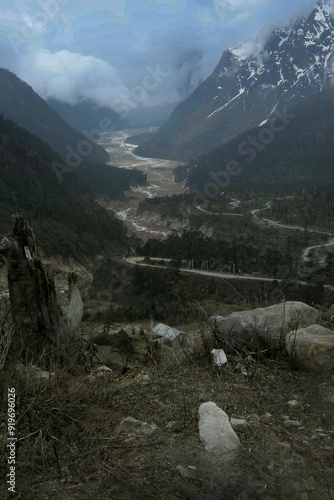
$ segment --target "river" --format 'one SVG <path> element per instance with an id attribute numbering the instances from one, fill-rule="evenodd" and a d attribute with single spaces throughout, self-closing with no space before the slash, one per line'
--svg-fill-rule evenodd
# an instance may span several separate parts
<path id="1" fill-rule="evenodd" d="M 148 213 L 140 214 L 137 213 L 139 203 L 146 198 L 151 198 L 182 194 L 184 191 L 184 186 L 180 183 L 175 182 L 173 171 L 175 167 L 183 163 L 169 160 L 147 158 L 143 158 L 135 155 L 134 151 L 136 146 L 125 142 L 128 137 L 141 133 L 148 132 L 151 129 L 132 129 L 109 133 L 104 133 L 99 143 L 108 153 L 110 157 L 109 165 L 127 169 L 135 168 L 146 174 L 148 178 L 148 185 L 136 187 L 126 194 L 126 200 L 114 200 L 110 202 L 101 201 L 101 204 L 115 213 L 118 218 L 124 221 L 124 222 L 131 232 L 145 241 L 151 237 L 160 238 L 165 238 L 172 229 L 180 229 L 187 226 L 188 221 L 174 221 L 166 219 L 162 219 L 157 215 L 150 217 Z"/>
<path id="2" fill-rule="evenodd" d="M 155 129 L 132 129 L 104 134 L 99 143 L 106 149 L 110 157 L 110 165 L 125 169 L 135 168 L 145 173 L 148 178 L 148 185 L 134 188 L 126 194 L 125 200 L 115 200 L 108 202 L 100 201 L 103 206 L 115 213 L 117 217 L 123 221 L 130 231 L 144 241 L 150 238 L 165 238 L 173 230 L 180 230 L 189 226 L 189 221 L 186 217 L 181 221 L 168 218 L 162 218 L 156 213 L 150 214 L 146 212 L 139 214 L 137 210 L 140 202 L 146 198 L 152 198 L 184 193 L 184 185 L 175 181 L 173 173 L 174 168 L 183 163 L 175 161 L 140 157 L 135 155 L 136 146 L 125 142 L 128 137 L 153 130 Z M 301 226 L 285 225 L 279 222 L 266 219 L 258 215 L 261 209 L 256 209 L 251 212 L 255 220 L 265 223 L 278 229 L 304 230 Z M 333 240 L 328 243 L 316 245 L 304 249 L 302 259 L 305 261 L 309 260 L 311 251 L 324 247 L 329 247 L 333 245 Z M 316 229 L 309 229 L 309 232 L 332 235 Z M 243 215 L 238 213 L 220 214 L 215 215 L 234 215 L 239 217 Z M 197 209 L 212 215 L 211 213 L 198 205 Z M 267 203 L 263 210 L 271 204 Z M 239 204 L 239 200 L 232 200 Z"/>

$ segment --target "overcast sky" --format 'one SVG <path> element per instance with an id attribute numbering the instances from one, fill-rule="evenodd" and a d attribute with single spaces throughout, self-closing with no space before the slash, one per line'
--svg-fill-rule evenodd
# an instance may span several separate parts
<path id="1" fill-rule="evenodd" d="M 249 37 L 265 36 L 269 28 L 279 24 L 287 24 L 293 17 L 310 12 L 315 0 L 132 0 L 13 0 L 0 0 L 0 67 L 6 67 L 30 84 L 44 98 L 55 98 L 72 104 L 85 97 L 120 111 L 126 108 L 133 112 L 143 109 L 173 107 L 204 79 L 209 76 L 226 48 L 237 46 Z"/>

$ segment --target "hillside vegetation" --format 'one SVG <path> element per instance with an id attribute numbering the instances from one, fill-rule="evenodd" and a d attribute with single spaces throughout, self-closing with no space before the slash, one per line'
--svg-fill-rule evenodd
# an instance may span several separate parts
<path id="1" fill-rule="evenodd" d="M 128 243 L 124 225 L 100 207 L 95 200 L 97 196 L 122 197 L 124 190 L 129 190 L 131 185 L 146 184 L 146 176 L 138 171 L 118 169 L 104 165 L 82 165 L 70 173 L 64 174 L 60 181 L 53 167 L 53 162 L 61 162 L 60 157 L 44 142 L 12 122 L 0 116 L 0 233 L 3 237 L 10 229 L 10 217 L 13 212 L 19 211 L 30 221 L 43 248 L 47 253 L 71 256 L 78 258 L 89 257 L 105 251 L 124 249 Z"/>
<path id="2" fill-rule="evenodd" d="M 12 120 L 20 126 L 39 137 L 47 143 L 64 158 L 69 153 L 69 149 L 76 151 L 81 141 L 87 141 L 86 137 L 75 130 L 53 109 L 26 83 L 19 79 L 16 75 L 5 69 L 0 68 L 0 112 L 8 119 Z M 99 145 L 91 143 L 92 147 L 91 153 L 83 158 L 91 163 L 103 163 L 109 160 L 109 156 L 105 150 Z"/>
<path id="3" fill-rule="evenodd" d="M 263 144 L 260 139 L 262 131 L 269 129 L 267 124 L 248 131 L 224 146 L 219 148 L 195 161 L 190 162 L 187 167 L 179 167 L 176 172 L 178 176 L 183 175 L 188 177 L 189 187 L 202 190 L 206 183 L 212 182 L 212 173 L 217 174 L 226 170 L 229 161 L 235 161 L 239 164 L 238 175 L 230 177 L 229 182 L 225 183 L 227 177 L 221 177 L 226 185 L 219 187 L 221 191 L 233 191 L 248 196 L 253 193 L 284 194 L 297 193 L 312 187 L 316 184 L 327 187 L 334 182 L 333 158 L 334 154 L 333 134 L 334 128 L 334 94 L 332 90 L 320 94 L 307 100 L 293 109 L 290 113 L 295 116 L 283 130 L 273 135 L 272 141 L 268 144 Z M 257 140 L 257 145 L 251 146 L 252 139 Z"/>

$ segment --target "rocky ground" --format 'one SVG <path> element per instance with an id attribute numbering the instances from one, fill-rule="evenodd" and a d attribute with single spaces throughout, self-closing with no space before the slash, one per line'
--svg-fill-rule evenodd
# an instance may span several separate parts
<path id="1" fill-rule="evenodd" d="M 238 356 L 229 356 L 228 364 L 219 369 L 213 366 L 199 344 L 182 354 L 167 356 L 159 356 L 149 347 L 145 355 L 126 372 L 116 368 L 112 371 L 68 374 L 56 369 L 56 375 L 41 386 L 13 368 L 8 383 L 16 385 L 19 400 L 17 478 L 18 498 L 37 499 L 125 499 L 228 499 L 334 499 L 334 431 L 333 427 L 334 377 L 330 374 L 313 374 L 292 370 L 287 358 L 267 359 L 249 355 L 243 359 Z M 233 458 L 229 459 L 209 454 L 200 443 L 198 425 L 200 404 L 212 400 L 231 417 L 246 419 L 246 423 L 238 433 L 242 446 Z M 129 430 L 124 434 L 117 432 L 117 427 L 124 416 L 158 426 L 150 436 Z M 1 498 L 7 498 L 5 483 L 6 467 L 2 467 Z M 5 415 L 3 411 L 1 429 L 5 438 Z M 6 382 L 3 372 L 2 383 Z"/>

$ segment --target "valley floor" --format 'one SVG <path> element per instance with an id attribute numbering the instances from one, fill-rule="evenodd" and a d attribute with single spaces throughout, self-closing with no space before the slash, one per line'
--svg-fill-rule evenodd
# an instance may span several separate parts
<path id="1" fill-rule="evenodd" d="M 110 164 L 122 168 L 135 168 L 145 173 L 148 177 L 149 186 L 134 188 L 131 192 L 127 193 L 125 201 L 117 200 L 106 202 L 102 202 L 103 206 L 115 212 L 116 216 L 124 222 L 132 233 L 144 240 L 151 238 L 162 238 L 166 236 L 168 231 L 175 229 L 179 230 L 183 227 L 187 227 L 187 221 L 180 224 L 173 220 L 162 221 L 160 217 L 153 217 L 142 216 L 137 213 L 138 203 L 146 198 L 158 197 L 182 194 L 184 190 L 180 183 L 175 182 L 173 171 L 181 162 L 139 157 L 134 154 L 135 146 L 124 141 L 131 135 L 135 135 L 135 130 L 115 132 L 110 135 L 106 134 L 100 142 L 110 155 Z M 144 132 L 147 130 L 144 129 L 136 132 Z"/>

